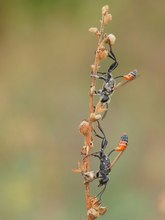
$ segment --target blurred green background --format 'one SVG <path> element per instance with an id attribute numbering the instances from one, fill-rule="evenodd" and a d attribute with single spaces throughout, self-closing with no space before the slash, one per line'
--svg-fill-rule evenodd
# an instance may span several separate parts
<path id="1" fill-rule="evenodd" d="M 165 68 L 164 56 L 165 46 L 165 2 L 161 0 L 154 1 L 144 0 L 107 1 L 45 0 L 0 0 L 0 7 L 0 144 L 0 220 L 57 220 L 80 219 L 84 220 L 86 211 L 83 181 L 82 177 L 71 172 L 72 168 L 77 168 L 77 162 L 81 160 L 80 151 L 83 144 L 83 138 L 79 135 L 78 126 L 82 119 L 88 117 L 88 92 L 90 84 L 90 66 L 94 60 L 94 53 L 96 46 L 96 40 L 94 35 L 88 32 L 88 28 L 92 26 L 98 26 L 101 13 L 101 7 L 106 4 L 110 5 L 113 21 L 106 29 L 107 33 L 114 33 L 117 38 L 114 50 L 120 64 L 115 74 L 127 73 L 131 70 L 137 68 L 140 74 L 138 79 L 117 91 L 112 98 L 111 105 L 106 118 L 102 124 L 109 140 L 109 149 L 116 145 L 122 133 L 126 131 L 129 136 L 129 147 L 112 172 L 111 179 L 103 198 L 103 205 L 107 206 L 110 211 L 101 219 L 124 220 L 132 219 L 137 220 L 165 220 L 165 174 L 164 170 L 165 164 L 165 149 L 164 145 L 165 125 L 165 102 L 164 98 Z M 109 64 L 108 60 L 102 63 L 102 71 L 106 70 Z M 93 194 L 98 192 L 96 184 L 92 182 Z M 92 158 L 95 171 L 99 162 Z M 97 150 L 100 145 L 97 141 Z"/>

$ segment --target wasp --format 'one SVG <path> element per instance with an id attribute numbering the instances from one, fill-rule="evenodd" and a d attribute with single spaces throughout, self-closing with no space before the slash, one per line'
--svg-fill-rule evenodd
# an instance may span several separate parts
<path id="1" fill-rule="evenodd" d="M 128 143 L 128 135 L 126 134 L 122 135 L 119 142 L 118 146 L 110 151 L 107 155 L 105 152 L 105 150 L 108 144 L 105 134 L 102 129 L 99 122 L 98 123 L 98 127 L 102 134 L 102 136 L 96 133 L 95 129 L 94 131 L 95 135 L 102 140 L 101 142 L 101 146 L 100 151 L 90 154 L 90 155 L 95 157 L 99 159 L 100 162 L 99 169 L 96 173 L 94 180 L 95 179 L 99 179 L 99 182 L 98 187 L 104 186 L 103 187 L 103 189 L 98 193 L 96 197 L 98 197 L 101 201 L 101 198 L 106 188 L 107 184 L 109 181 L 109 175 L 111 171 L 111 166 L 110 157 L 113 152 L 120 152 L 124 151 L 127 147 Z M 88 154 L 87 156 L 89 156 Z"/>
<path id="2" fill-rule="evenodd" d="M 100 96 L 100 101 L 101 105 L 106 106 L 107 111 L 108 109 L 108 105 L 110 101 L 110 99 L 115 90 L 119 87 L 136 78 L 137 74 L 137 70 L 134 70 L 129 73 L 125 75 L 121 75 L 119 76 L 113 77 L 112 72 L 117 68 L 118 64 L 115 54 L 113 53 L 111 45 L 110 44 L 110 49 L 108 55 L 108 57 L 112 59 L 114 62 L 109 66 L 108 71 L 104 73 L 100 72 L 97 72 L 97 75 L 91 74 L 91 76 L 102 80 L 104 81 L 102 88 L 97 91 L 95 91 L 95 94 Z M 126 81 L 119 82 L 117 85 L 115 80 L 119 78 L 124 78 Z M 102 119 L 104 118 L 106 114 L 104 115 L 103 115 Z"/>

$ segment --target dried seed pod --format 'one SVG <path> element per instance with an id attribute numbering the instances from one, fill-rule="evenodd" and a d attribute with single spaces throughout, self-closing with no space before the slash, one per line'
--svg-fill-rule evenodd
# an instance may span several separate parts
<path id="1" fill-rule="evenodd" d="M 87 172 L 83 173 L 83 175 L 85 180 L 84 184 L 85 182 L 85 184 L 93 181 L 95 177 L 94 171 L 91 171 Z"/>
<path id="2" fill-rule="evenodd" d="M 100 215 L 104 215 L 107 211 L 107 208 L 105 207 L 100 207 L 99 209 L 99 213 Z"/>
<path id="3" fill-rule="evenodd" d="M 79 129 L 80 133 L 84 135 L 85 136 L 87 136 L 89 133 L 90 127 L 89 126 L 89 122 L 86 120 L 85 120 L 81 122 L 79 126 Z"/>
<path id="4" fill-rule="evenodd" d="M 99 60 L 102 60 L 108 57 L 108 50 L 104 49 L 100 49 L 102 50 L 99 50 L 98 55 Z"/>
<path id="5" fill-rule="evenodd" d="M 90 217 L 90 219 L 94 220 L 98 218 L 99 216 L 99 212 L 93 208 L 90 208 L 88 211 L 87 215 L 91 216 Z"/>
<path id="6" fill-rule="evenodd" d="M 108 110 L 106 106 L 104 105 L 102 105 L 104 104 L 99 101 L 96 106 L 95 110 L 95 114 L 102 113 L 103 113 Z"/>
<path id="7" fill-rule="evenodd" d="M 92 208 L 96 209 L 94 210 L 99 210 L 101 203 L 102 202 L 95 197 L 91 197 L 91 202 Z"/>
<path id="8" fill-rule="evenodd" d="M 111 45 L 115 44 L 116 38 L 114 34 L 109 34 L 108 37 L 109 41 Z"/>
<path id="9" fill-rule="evenodd" d="M 109 7 L 110 6 L 106 5 L 102 7 L 102 15 L 106 15 L 109 11 Z"/>
<path id="10" fill-rule="evenodd" d="M 90 120 L 91 122 L 95 122 L 99 120 L 99 118 L 100 120 L 102 116 L 99 114 L 91 113 L 90 116 Z"/>
<path id="11" fill-rule="evenodd" d="M 107 25 L 112 19 L 112 15 L 107 13 L 104 17 L 103 20 L 104 24 Z"/>
<path id="12" fill-rule="evenodd" d="M 98 28 L 96 27 L 91 27 L 90 29 L 89 27 L 89 32 L 97 34 L 96 33 L 98 32 Z"/>

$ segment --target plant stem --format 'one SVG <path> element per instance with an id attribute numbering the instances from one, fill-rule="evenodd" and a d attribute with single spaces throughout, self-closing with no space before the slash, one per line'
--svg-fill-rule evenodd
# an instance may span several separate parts
<path id="1" fill-rule="evenodd" d="M 98 52 L 100 48 L 101 41 L 103 36 L 104 26 L 103 20 L 102 18 L 100 29 L 100 36 L 98 38 L 98 43 L 96 52 L 95 56 L 94 65 L 92 73 L 93 75 L 97 75 L 98 68 L 99 66 L 100 60 L 98 56 Z M 86 145 L 88 150 L 87 151 L 87 155 L 90 155 L 91 151 L 92 133 L 93 128 L 92 123 L 93 122 L 89 122 L 89 133 L 86 137 Z M 90 184 L 88 181 L 85 185 L 86 202 L 87 210 L 87 211 L 91 208 L 90 193 Z M 89 111 L 91 113 L 89 114 L 94 113 L 94 93 L 90 91 L 89 94 Z M 86 157 L 85 161 L 84 161 L 86 165 L 86 172 L 89 172 L 90 170 L 90 156 L 89 156 L 87 157 Z M 96 78 L 94 77 L 92 77 L 91 86 L 91 88 L 95 86 Z M 91 220 L 91 218 L 89 214 L 87 220 Z"/>

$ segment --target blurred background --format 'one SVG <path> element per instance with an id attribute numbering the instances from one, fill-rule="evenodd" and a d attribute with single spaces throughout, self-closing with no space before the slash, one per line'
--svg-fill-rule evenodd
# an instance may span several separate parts
<path id="1" fill-rule="evenodd" d="M 165 66 L 164 58 L 165 44 L 165 2 L 161 0 L 154 1 L 130 0 L 121 1 L 109 0 L 94 1 L 58 0 L 0 0 L 0 7 L 0 159 L 0 220 L 51 220 L 86 219 L 86 212 L 83 180 L 81 175 L 72 173 L 72 169 L 77 167 L 77 162 L 81 160 L 80 152 L 83 145 L 83 137 L 79 135 L 78 127 L 83 118 L 87 118 L 89 113 L 89 99 L 88 94 L 90 83 L 90 66 L 94 61 L 94 54 L 96 47 L 96 39 L 94 35 L 88 32 L 90 26 L 99 26 L 102 5 L 109 4 L 113 20 L 106 28 L 106 32 L 115 34 L 117 41 L 113 48 L 120 65 L 115 71 L 115 75 L 125 74 L 137 67 L 140 76 L 137 80 L 118 90 L 112 98 L 109 111 L 102 125 L 109 141 L 107 152 L 118 143 L 119 139 L 123 132 L 127 132 L 129 139 L 129 147 L 120 160 L 114 167 L 109 184 L 103 196 L 103 205 L 108 207 L 108 213 L 101 219 L 124 220 L 161 220 L 165 219 L 165 149 L 164 145 L 165 125 L 165 104 L 164 100 Z M 101 70 L 105 71 L 111 63 L 107 60 L 102 63 Z M 97 184 L 92 182 L 92 191 L 94 195 L 98 193 Z M 98 159 L 92 159 L 93 169 L 98 170 Z M 98 151 L 100 142 L 97 140 L 95 146 Z M 99 81 L 98 87 L 102 85 Z"/>

